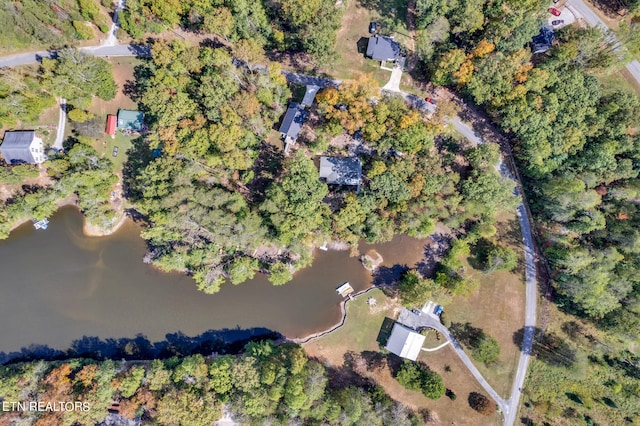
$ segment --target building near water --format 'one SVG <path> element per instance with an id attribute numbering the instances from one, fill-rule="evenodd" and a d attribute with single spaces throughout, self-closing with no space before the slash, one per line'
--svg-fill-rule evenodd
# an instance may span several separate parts
<path id="1" fill-rule="evenodd" d="M 356 186 L 356 192 L 359 192 L 362 175 L 362 165 L 358 157 L 328 157 L 324 156 L 320 158 L 320 166 L 319 175 L 321 179 L 324 179 L 327 184 L 331 184 Z"/>
<path id="2" fill-rule="evenodd" d="M 42 139 L 37 136 L 34 130 L 28 130 L 26 131 L 6 131 L 0 148 L 0 151 L 8 164 L 40 164 L 47 159 L 45 153 Z"/>
<path id="3" fill-rule="evenodd" d="M 385 347 L 389 351 L 403 358 L 409 359 L 415 362 L 424 344 L 425 336 L 399 323 L 394 324 L 394 325 L 390 336 Z"/>

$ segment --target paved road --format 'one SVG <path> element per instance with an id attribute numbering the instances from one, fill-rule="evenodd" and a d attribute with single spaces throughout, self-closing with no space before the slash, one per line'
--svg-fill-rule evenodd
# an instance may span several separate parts
<path id="1" fill-rule="evenodd" d="M 524 384 L 531 353 L 536 323 L 537 297 L 537 272 L 535 260 L 535 245 L 531 230 L 529 217 L 523 201 L 517 208 L 518 219 L 520 223 L 525 251 L 525 289 L 525 323 L 524 334 L 520 357 L 509 400 L 503 410 L 504 416 L 504 425 L 509 426 L 514 425 L 521 396 L 521 390 Z M 456 117 L 451 120 L 457 130 L 473 143 L 476 144 L 485 142 L 465 123 Z M 498 167 L 501 174 L 511 180 L 515 180 L 508 168 L 501 160 Z M 515 194 L 520 195 L 516 185 Z"/>
<path id="2" fill-rule="evenodd" d="M 582 18 L 592 27 L 600 26 L 605 29 L 608 29 L 608 27 L 593 10 L 586 5 L 583 0 L 568 0 L 566 4 L 567 8 L 578 18 Z M 640 62 L 637 60 L 633 60 L 626 65 L 626 68 L 636 80 L 640 84 Z"/>
<path id="3" fill-rule="evenodd" d="M 63 141 L 65 129 L 66 121 L 66 99 L 60 97 L 59 108 L 59 119 L 57 129 L 57 133 L 55 141 L 52 147 L 57 150 L 63 150 Z"/>
<path id="4" fill-rule="evenodd" d="M 79 50 L 101 57 L 118 56 L 135 56 L 150 57 L 150 49 L 148 46 L 134 45 L 116 45 L 114 46 L 93 46 L 80 48 Z M 9 56 L 0 58 L 0 68 L 20 66 L 39 62 L 44 58 L 55 58 L 57 55 L 57 51 L 52 50 L 48 51 L 42 51 L 32 52 Z"/>

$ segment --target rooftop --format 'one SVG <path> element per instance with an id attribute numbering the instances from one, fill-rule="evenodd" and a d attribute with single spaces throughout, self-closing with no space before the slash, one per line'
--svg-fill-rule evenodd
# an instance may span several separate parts
<path id="1" fill-rule="evenodd" d="M 382 36 L 375 36 L 369 38 L 367 47 L 366 56 L 376 60 L 387 61 L 395 60 L 400 57 L 400 45 L 390 37 Z"/>
<path id="2" fill-rule="evenodd" d="M 398 323 L 394 324 L 394 325 L 390 336 L 385 347 L 389 351 L 403 358 L 409 359 L 413 361 L 416 361 L 426 337 Z"/>
<path id="3" fill-rule="evenodd" d="M 4 136 L 2 144 L 2 149 L 19 149 L 28 148 L 35 137 L 35 131 L 31 130 L 26 131 L 7 131 Z"/>
<path id="4" fill-rule="evenodd" d="M 0 148 L 0 151 L 8 164 L 15 164 L 26 163 L 31 164 L 44 162 L 44 152 L 41 141 L 39 146 L 31 147 L 33 141 L 37 139 L 35 131 L 30 130 L 26 131 L 6 131 Z"/>
<path id="5" fill-rule="evenodd" d="M 122 109 L 118 111 L 117 122 L 117 128 L 122 129 L 137 131 L 141 131 L 143 127 L 143 121 L 144 115 L 141 111 L 128 110 L 124 110 Z"/>
<path id="6" fill-rule="evenodd" d="M 282 134 L 290 137 L 294 140 L 296 139 L 307 117 L 308 113 L 301 105 L 293 101 L 289 106 L 279 130 Z"/>
<path id="7" fill-rule="evenodd" d="M 362 165 L 358 157 L 323 157 L 320 158 L 320 178 L 324 178 L 328 184 L 353 185 L 359 186 L 362 175 Z"/>

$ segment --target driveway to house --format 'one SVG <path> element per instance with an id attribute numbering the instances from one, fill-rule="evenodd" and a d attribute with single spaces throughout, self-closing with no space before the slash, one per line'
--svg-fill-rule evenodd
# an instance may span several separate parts
<path id="1" fill-rule="evenodd" d="M 65 131 L 66 119 L 66 99 L 60 97 L 59 108 L 59 118 L 58 122 L 56 138 L 54 143 L 52 146 L 55 150 L 60 151 L 63 149 L 63 140 Z"/>
<path id="2" fill-rule="evenodd" d="M 386 85 L 382 87 L 382 91 L 383 90 L 394 92 L 400 92 L 400 85 L 402 74 L 402 68 L 398 66 L 394 66 L 392 70 L 390 78 Z"/>
<path id="3" fill-rule="evenodd" d="M 605 22 L 601 20 L 599 16 L 585 4 L 583 0 L 567 0 L 566 7 L 578 18 L 583 18 L 588 24 L 588 25 L 593 27 L 600 26 L 605 29 L 609 29 Z M 626 68 L 638 83 L 640 83 L 640 63 L 638 60 L 634 60 L 626 64 Z M 614 40 L 618 41 L 618 40 L 614 35 Z M 619 46 L 614 49 L 619 50 Z"/>
<path id="4" fill-rule="evenodd" d="M 510 398 L 504 402 L 508 405 L 503 408 L 504 417 L 504 425 L 509 426 L 514 425 L 524 383 L 532 350 L 537 314 L 537 272 L 535 258 L 535 245 L 531 230 L 530 221 L 523 199 L 517 209 L 517 214 L 521 229 L 525 254 L 525 322 L 524 333 L 520 357 L 513 384 Z M 450 120 L 456 129 L 474 144 L 484 143 L 481 137 L 469 126 L 457 117 Z M 501 160 L 498 165 L 498 169 L 502 175 L 516 182 L 515 194 L 520 195 L 516 179 L 512 175 L 509 169 Z"/>
<path id="5" fill-rule="evenodd" d="M 119 22 L 119 14 L 124 8 L 125 0 L 118 0 L 118 2 L 115 11 L 114 10 L 113 22 L 110 29 L 109 35 L 102 46 L 115 46 L 117 43 L 117 31 L 120 27 Z"/>
<path id="6" fill-rule="evenodd" d="M 440 333 L 450 342 L 456 353 L 461 360 L 484 389 L 492 397 L 503 413 L 509 409 L 508 404 L 490 385 L 484 378 L 460 345 L 455 338 L 444 325 L 441 324 L 439 317 L 425 313 L 418 315 L 412 312 L 407 309 L 403 309 L 399 315 L 398 322 L 414 329 L 418 329 L 425 327 L 434 329 Z"/>

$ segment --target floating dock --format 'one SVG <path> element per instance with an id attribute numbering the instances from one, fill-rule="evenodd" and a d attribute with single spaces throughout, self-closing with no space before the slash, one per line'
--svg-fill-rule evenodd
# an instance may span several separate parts
<path id="1" fill-rule="evenodd" d="M 36 230 L 41 229 L 46 230 L 48 226 L 49 223 L 48 218 L 45 218 L 45 219 L 38 221 L 34 223 L 34 226 Z"/>
<path id="2" fill-rule="evenodd" d="M 351 286 L 349 282 L 345 282 L 340 286 L 335 291 L 343 297 L 347 297 L 350 294 L 354 292 L 354 290 Z"/>

